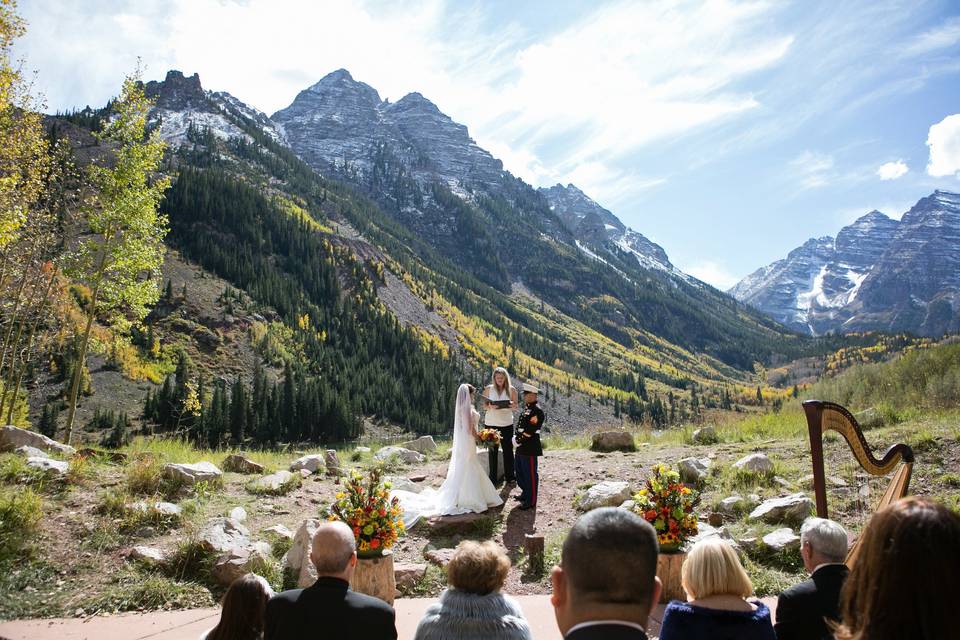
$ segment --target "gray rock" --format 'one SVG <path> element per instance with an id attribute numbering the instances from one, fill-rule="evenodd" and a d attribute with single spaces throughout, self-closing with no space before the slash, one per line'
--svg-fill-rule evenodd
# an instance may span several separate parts
<path id="1" fill-rule="evenodd" d="M 692 440 L 694 444 L 714 444 L 720 441 L 714 426 L 705 426 L 695 430 L 692 435 Z"/>
<path id="2" fill-rule="evenodd" d="M 424 435 L 414 440 L 402 443 L 400 446 L 407 449 L 423 454 L 425 454 L 436 450 L 437 446 L 432 436 L 428 435 Z"/>
<path id="3" fill-rule="evenodd" d="M 209 551 L 214 552 L 225 553 L 234 548 L 244 548 L 249 546 L 249 531 L 240 523 L 230 518 L 221 517 L 211 519 L 200 532 L 199 539 L 201 545 Z"/>
<path id="4" fill-rule="evenodd" d="M 230 549 L 219 556 L 213 567 L 213 576 L 221 585 L 228 586 L 237 579 L 249 573 L 259 565 L 272 562 L 270 545 L 265 542 L 258 542 L 249 546 Z"/>
<path id="5" fill-rule="evenodd" d="M 329 449 L 324 452 L 324 462 L 326 469 L 327 476 L 337 476 L 342 474 L 342 467 L 336 450 Z"/>
<path id="6" fill-rule="evenodd" d="M 310 559 L 310 552 L 313 538 L 322 520 L 318 519 L 312 518 L 304 521 L 298 529 L 294 536 L 292 545 L 284 557 L 284 564 L 297 578 L 298 587 L 303 588 L 309 586 L 315 582 L 317 577 L 316 569 Z"/>
<path id="7" fill-rule="evenodd" d="M 49 455 L 44 451 L 28 445 L 24 445 L 15 449 L 14 452 L 19 455 L 28 458 L 32 457 L 49 458 Z"/>
<path id="8" fill-rule="evenodd" d="M 144 513 L 151 511 L 161 515 L 179 518 L 182 514 L 182 508 L 174 503 L 158 501 L 150 503 L 143 501 L 139 501 L 129 504 L 128 508 L 133 511 Z"/>
<path id="9" fill-rule="evenodd" d="M 619 508 L 627 510 L 632 512 L 636 506 L 636 502 L 631 499 L 625 501 L 619 505 Z"/>
<path id="10" fill-rule="evenodd" d="M 242 523 L 246 521 L 247 517 L 247 513 L 243 507 L 238 506 L 233 508 L 230 512 L 229 517 L 238 522 Z"/>
<path id="11" fill-rule="evenodd" d="M 167 558 L 166 553 L 159 548 L 142 545 L 134 546 L 129 554 L 127 559 L 140 561 L 149 564 L 161 564 L 165 562 Z"/>
<path id="12" fill-rule="evenodd" d="M 423 490 L 423 486 L 415 483 L 407 478 L 399 476 L 386 476 L 383 480 L 390 482 L 392 490 L 406 491 L 414 493 L 419 493 Z"/>
<path id="13" fill-rule="evenodd" d="M 622 451 L 635 451 L 636 447 L 634 439 L 632 434 L 624 431 L 607 431 L 594 434 L 592 438 L 592 443 L 591 450 L 603 452 Z"/>
<path id="14" fill-rule="evenodd" d="M 678 462 L 678 470 L 682 481 L 686 483 L 695 484 L 705 480 L 708 476 L 712 461 L 708 458 L 701 458 L 689 457 L 683 459 Z"/>
<path id="15" fill-rule="evenodd" d="M 735 515 L 740 511 L 745 509 L 748 503 L 744 498 L 738 495 L 732 495 L 720 501 L 718 508 L 720 512 L 731 516 Z"/>
<path id="16" fill-rule="evenodd" d="M 482 469 L 489 470 L 489 461 L 490 451 L 485 447 L 478 447 L 476 450 L 477 457 Z M 502 480 L 505 475 L 505 469 L 503 461 L 503 449 L 498 447 L 497 454 L 497 472 L 498 480 Z"/>
<path id="17" fill-rule="evenodd" d="M 303 456 L 292 462 L 289 467 L 289 471 L 295 471 L 306 470 L 312 473 L 317 473 L 321 471 L 325 468 L 324 460 L 325 456 L 324 454 L 313 454 Z"/>
<path id="18" fill-rule="evenodd" d="M 742 458 L 733 464 L 734 468 L 753 474 L 771 474 L 774 470 L 774 465 L 767 455 L 762 453 L 753 453 Z"/>
<path id="19" fill-rule="evenodd" d="M 425 574 L 427 569 L 427 565 L 419 563 L 396 563 L 394 567 L 395 582 L 398 589 L 411 589 L 422 579 Z"/>
<path id="20" fill-rule="evenodd" d="M 281 524 L 277 524 L 264 530 L 264 534 L 271 535 L 281 539 L 294 540 L 294 533 L 287 527 Z"/>
<path id="21" fill-rule="evenodd" d="M 258 463 L 238 454 L 233 454 L 226 457 L 222 464 L 223 470 L 233 472 L 247 474 L 256 474 L 263 473 L 265 469 L 264 465 Z"/>
<path id="22" fill-rule="evenodd" d="M 363 454 L 364 453 L 369 453 L 371 452 L 371 448 L 366 446 L 358 446 L 355 448 L 355 452 Z"/>
<path id="23" fill-rule="evenodd" d="M 396 460 L 405 464 L 419 464 L 425 462 L 425 457 L 421 454 L 412 450 L 397 446 L 387 446 L 378 450 L 374 457 L 377 461 L 385 461 Z"/>
<path id="24" fill-rule="evenodd" d="M 791 528 L 781 528 L 763 536 L 762 540 L 765 545 L 773 550 L 778 551 L 786 549 L 799 549 L 801 539 Z"/>
<path id="25" fill-rule="evenodd" d="M 785 489 L 789 490 L 793 490 L 796 488 L 793 483 L 779 476 L 774 476 L 773 480 L 776 484 Z"/>
<path id="26" fill-rule="evenodd" d="M 750 520 L 760 520 L 772 524 L 788 523 L 801 524 L 805 518 L 809 516 L 814 506 L 813 501 L 803 493 L 795 493 L 788 496 L 766 500 L 754 509 L 749 516 Z"/>
<path id="27" fill-rule="evenodd" d="M 68 445 L 60 443 L 41 434 L 11 425 L 0 427 L 0 451 L 11 451 L 23 446 L 28 446 L 48 452 L 55 452 L 65 456 L 70 456 L 75 453 L 75 449 Z"/>
<path id="28" fill-rule="evenodd" d="M 451 548 L 432 549 L 428 548 L 423 554 L 426 559 L 432 563 L 445 568 L 449 563 L 455 553 L 455 549 Z"/>
<path id="29" fill-rule="evenodd" d="M 294 480 L 295 476 L 290 471 L 281 470 L 272 474 L 264 476 L 254 481 L 251 485 L 251 489 L 255 492 L 274 493 L 282 491 L 286 487 Z"/>
<path id="30" fill-rule="evenodd" d="M 631 497 L 632 493 L 629 483 L 617 481 L 603 481 L 587 489 L 577 500 L 577 508 L 581 511 L 587 511 L 606 506 L 618 506 Z"/>
<path id="31" fill-rule="evenodd" d="M 59 479 L 65 477 L 69 470 L 69 463 L 65 461 L 54 460 L 44 455 L 44 456 L 27 457 L 27 466 L 31 468 L 43 471 L 47 476 Z"/>
<path id="32" fill-rule="evenodd" d="M 183 463 L 167 463 L 163 468 L 163 473 L 166 478 L 171 480 L 180 482 L 185 485 L 192 486 L 201 481 L 208 482 L 218 481 L 222 479 L 222 472 L 217 466 L 210 462 L 206 461 L 189 464 Z"/>

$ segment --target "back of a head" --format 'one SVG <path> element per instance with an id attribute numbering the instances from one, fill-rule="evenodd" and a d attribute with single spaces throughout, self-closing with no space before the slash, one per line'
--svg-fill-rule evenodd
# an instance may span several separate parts
<path id="1" fill-rule="evenodd" d="M 249 573 L 233 581 L 224 596 L 220 620 L 207 636 L 207 640 L 243 640 L 260 638 L 264 628 L 264 616 L 267 602 L 272 595 L 272 590 L 264 578 L 255 574 Z"/>
<path id="2" fill-rule="evenodd" d="M 960 585 L 960 515 L 933 500 L 917 497 L 909 497 L 896 502 L 875 514 L 863 532 L 856 563 L 843 589 L 841 612 L 844 624 L 836 638 L 884 640 L 909 636 L 918 640 L 930 640 L 952 637 L 955 633 L 954 601 Z"/>
<path id="3" fill-rule="evenodd" d="M 644 618 L 649 611 L 655 587 L 658 547 L 656 532 L 647 521 L 624 509 L 607 507 L 591 511 L 580 518 L 568 534 L 562 549 L 561 566 L 568 579 L 571 598 L 578 607 L 608 605 L 641 608 Z"/>
<path id="4" fill-rule="evenodd" d="M 848 539 L 847 532 L 841 525 L 834 521 L 824 518 L 812 517 L 806 519 L 802 525 L 800 535 L 802 544 L 809 543 L 814 552 L 827 562 L 840 563 L 844 562 L 848 549 Z"/>
<path id="5" fill-rule="evenodd" d="M 311 560 L 316 568 L 318 576 L 338 576 L 345 572 L 356 549 L 356 541 L 353 533 L 349 526 L 341 521 L 332 521 L 320 524 L 313 538 L 311 553 Z"/>
<path id="6" fill-rule="evenodd" d="M 508 574 L 511 564 L 509 559 L 502 547 L 491 541 L 480 542 L 464 541 L 459 544 L 447 567 L 448 583 L 455 589 L 479 595 L 486 595 L 501 588 Z"/>
<path id="7" fill-rule="evenodd" d="M 752 594 L 752 584 L 741 564 L 735 550 L 726 542 L 719 538 L 709 538 L 697 542 L 688 553 L 681 570 L 682 584 L 690 599 L 701 599 L 716 595 L 732 595 L 746 598 Z"/>

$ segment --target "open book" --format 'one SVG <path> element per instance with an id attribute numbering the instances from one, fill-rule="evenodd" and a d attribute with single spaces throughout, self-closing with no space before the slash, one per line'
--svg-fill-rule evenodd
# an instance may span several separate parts
<path id="1" fill-rule="evenodd" d="M 501 400 L 495 400 L 488 398 L 485 396 L 481 396 L 481 399 L 485 402 L 493 405 L 498 408 L 505 409 L 509 409 L 511 406 L 511 402 L 509 399 Z"/>

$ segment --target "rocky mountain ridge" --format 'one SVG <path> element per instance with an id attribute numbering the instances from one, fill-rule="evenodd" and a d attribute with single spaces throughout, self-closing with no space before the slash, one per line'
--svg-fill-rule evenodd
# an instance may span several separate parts
<path id="1" fill-rule="evenodd" d="M 815 335 L 864 330 L 905 331 L 934 336 L 960 329 L 960 195 L 939 190 L 920 201 L 898 221 L 874 210 L 841 230 L 835 237 L 812 238 L 780 260 L 751 273 L 729 291 L 735 297 L 766 313 L 781 323 Z"/>

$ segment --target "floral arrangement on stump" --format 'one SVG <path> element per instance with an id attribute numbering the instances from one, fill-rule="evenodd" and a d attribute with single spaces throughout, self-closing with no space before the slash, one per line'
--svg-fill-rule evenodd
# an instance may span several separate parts
<path id="1" fill-rule="evenodd" d="M 501 436 L 498 430 L 488 428 L 481 430 L 478 434 L 478 441 L 488 448 L 498 447 L 501 443 Z"/>
<path id="2" fill-rule="evenodd" d="M 665 464 L 658 464 L 654 468 L 644 487 L 632 497 L 635 502 L 634 511 L 649 522 L 656 530 L 661 551 L 670 552 L 679 550 L 690 538 L 698 533 L 697 519 L 693 512 L 700 499 L 699 493 L 683 484 L 678 471 Z"/>
<path id="3" fill-rule="evenodd" d="M 357 541 L 358 555 L 366 557 L 381 556 L 385 550 L 391 548 L 403 532 L 402 509 L 397 498 L 390 499 L 389 495 L 390 483 L 381 481 L 381 469 L 374 468 L 365 479 L 357 470 L 352 470 L 344 485 L 344 490 L 336 494 L 336 499 L 329 509 L 329 520 L 342 520 L 352 529 Z"/>

